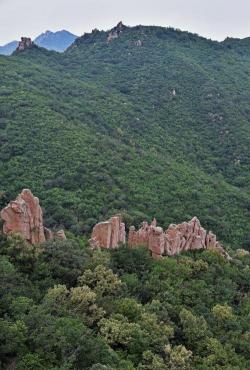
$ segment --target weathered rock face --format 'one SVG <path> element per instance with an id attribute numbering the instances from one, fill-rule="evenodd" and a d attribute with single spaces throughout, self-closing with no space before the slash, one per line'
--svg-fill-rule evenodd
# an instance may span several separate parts
<path id="1" fill-rule="evenodd" d="M 28 189 L 24 189 L 17 197 L 14 201 L 12 201 L 1 211 L 0 216 L 4 222 L 3 227 L 3 233 L 7 235 L 13 233 L 17 233 L 21 235 L 28 243 L 33 244 L 37 244 L 42 243 L 46 240 L 50 240 L 56 237 L 65 241 L 66 237 L 63 230 L 54 233 L 49 229 L 43 226 L 43 217 L 42 210 L 39 204 L 39 199 L 33 196 L 32 192 Z"/>
<path id="2" fill-rule="evenodd" d="M 90 240 L 90 245 L 94 248 L 103 248 L 110 249 L 117 248 L 120 243 L 125 243 L 126 239 L 125 224 L 121 222 L 121 217 L 122 216 L 118 215 L 113 217 L 109 220 L 105 222 L 101 222 L 94 226 L 91 239 Z"/>
<path id="3" fill-rule="evenodd" d="M 45 241 L 45 237 L 43 223 L 43 219 L 42 210 L 39 204 L 39 200 L 36 196 L 35 198 L 29 189 L 25 189 L 17 196 L 16 200 L 10 202 L 1 212 L 1 217 L 4 221 L 3 230 L 4 234 L 19 233 L 26 240 L 31 244 L 41 243 Z"/>
<path id="4" fill-rule="evenodd" d="M 18 45 L 17 50 L 18 51 L 22 51 L 26 49 L 31 47 L 33 44 L 32 40 L 30 39 L 32 38 L 22 37 L 21 36 L 21 40 Z"/>
<path id="5" fill-rule="evenodd" d="M 138 245 L 146 245 L 151 252 L 154 258 L 160 258 L 165 255 L 169 255 L 170 256 L 179 254 L 184 251 L 203 249 L 215 250 L 227 258 L 229 257 L 227 253 L 216 239 L 216 236 L 210 232 L 209 233 L 203 228 L 202 228 L 198 219 L 195 216 L 191 221 L 180 224 L 179 225 L 171 224 L 165 232 L 164 232 L 162 228 L 156 226 L 156 219 L 149 225 L 145 222 L 143 222 L 142 226 L 137 232 L 133 226 L 130 229 L 128 243 L 130 247 L 134 247 Z"/>

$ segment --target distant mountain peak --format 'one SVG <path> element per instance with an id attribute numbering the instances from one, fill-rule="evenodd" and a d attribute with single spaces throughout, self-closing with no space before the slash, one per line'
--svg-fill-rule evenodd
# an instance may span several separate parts
<path id="1" fill-rule="evenodd" d="M 47 30 L 35 38 L 33 44 L 45 48 L 49 50 L 54 50 L 58 52 L 62 52 L 68 48 L 75 40 L 77 36 L 71 33 L 66 30 L 63 30 L 54 32 Z M 13 41 L 3 46 L 0 46 L 0 55 L 10 55 L 19 48 L 19 41 Z M 21 48 L 24 46 L 25 49 L 28 41 L 25 41 Z M 28 37 L 24 39 L 29 39 Z"/>
<path id="2" fill-rule="evenodd" d="M 53 34 L 53 32 L 49 30 L 47 30 L 43 33 L 45 34 L 41 34 L 47 36 L 48 36 L 52 34 Z"/>
<path id="3" fill-rule="evenodd" d="M 63 52 L 65 50 L 74 42 L 77 37 L 77 36 L 65 30 L 54 32 L 48 30 L 44 33 L 43 33 L 37 37 L 34 41 L 38 46 L 43 47 L 49 50 L 54 50 L 59 52 Z"/>

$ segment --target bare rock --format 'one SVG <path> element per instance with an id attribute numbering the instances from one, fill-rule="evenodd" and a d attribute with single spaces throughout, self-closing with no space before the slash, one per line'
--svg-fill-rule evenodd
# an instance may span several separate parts
<path id="1" fill-rule="evenodd" d="M 92 248 L 101 248 L 112 249 L 117 248 L 119 244 L 126 242 L 126 238 L 125 225 L 121 220 L 121 216 L 118 215 L 111 218 L 107 221 L 96 224 L 93 229 L 91 238 L 89 241 Z"/>
<path id="2" fill-rule="evenodd" d="M 28 48 L 29 48 L 34 45 L 34 44 L 31 39 L 32 38 L 22 37 L 21 36 L 21 41 L 20 41 L 16 50 L 18 51 L 22 51 Z"/>
<path id="3" fill-rule="evenodd" d="M 44 228 L 44 232 L 46 241 L 48 240 L 52 240 L 54 237 L 54 236 L 53 232 L 49 229 L 45 227 Z"/>
<path id="4" fill-rule="evenodd" d="M 167 230 L 165 234 L 166 241 L 165 248 L 166 254 L 170 255 L 174 255 L 178 254 L 183 251 L 203 249 L 206 247 L 206 233 L 205 229 L 201 227 L 199 220 L 195 216 L 191 221 L 187 222 L 177 225 L 171 224 Z"/>
<path id="5" fill-rule="evenodd" d="M 55 237 L 59 238 L 57 239 L 66 240 L 67 239 L 65 234 L 64 230 L 60 230 L 55 233 Z"/>
<path id="6" fill-rule="evenodd" d="M 7 235 L 13 233 L 17 233 L 21 235 L 25 240 L 31 244 L 36 244 L 41 243 L 45 241 L 45 236 L 43 224 L 43 219 L 42 210 L 39 204 L 39 199 L 33 196 L 32 191 L 25 189 L 17 196 L 16 200 L 10 202 L 1 212 L 1 217 L 4 222 L 3 229 L 3 233 Z"/>
<path id="7" fill-rule="evenodd" d="M 153 253 L 151 254 L 163 255 L 164 253 L 165 238 L 164 237 L 163 229 L 160 227 L 153 226 L 150 231 L 148 245 L 149 250 Z"/>
<path id="8" fill-rule="evenodd" d="M 140 47 L 144 44 L 143 43 L 140 39 L 134 42 L 135 46 Z"/>
<path id="9" fill-rule="evenodd" d="M 126 27 L 122 22 L 119 22 L 116 27 L 113 28 L 110 32 L 108 36 L 107 41 L 108 43 L 115 39 L 119 37 L 119 36 L 123 31 Z"/>
<path id="10" fill-rule="evenodd" d="M 142 222 L 142 226 L 137 232 L 133 226 L 130 226 L 128 243 L 130 247 L 134 247 L 138 245 L 146 245 L 149 250 L 150 250 L 153 257 L 168 255 L 169 256 L 177 255 L 185 251 L 204 249 L 215 250 L 229 260 L 229 256 L 222 246 L 217 240 L 215 235 L 211 232 L 207 232 L 201 225 L 197 217 L 195 217 L 188 222 L 184 222 L 178 225 L 171 224 L 165 232 L 164 232 L 162 228 L 156 226 L 156 222 L 155 218 L 149 226 L 147 222 Z"/>

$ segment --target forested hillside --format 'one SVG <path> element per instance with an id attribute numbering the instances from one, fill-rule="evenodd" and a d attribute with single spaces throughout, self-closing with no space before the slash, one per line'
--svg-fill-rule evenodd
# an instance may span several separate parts
<path id="1" fill-rule="evenodd" d="M 88 233 L 95 222 L 122 211 L 128 226 L 156 216 L 161 224 L 165 226 L 172 222 L 181 222 L 196 215 L 207 229 L 212 229 L 222 242 L 233 247 L 250 247 L 250 212 L 249 161 L 250 123 L 250 41 L 229 39 L 222 43 L 214 42 L 186 32 L 158 27 L 141 26 L 130 28 L 121 24 L 110 33 L 96 30 L 77 39 L 69 49 L 61 55 L 35 46 L 9 57 L 0 56 L 0 203 L 1 207 L 16 196 L 22 188 L 28 187 L 38 196 L 45 210 L 46 226 L 62 226 L 77 235 Z"/>
<path id="2" fill-rule="evenodd" d="M 0 236 L 0 368 L 20 370 L 201 370 L 248 370 L 250 366 L 249 340 L 250 336 L 249 305 L 250 260 L 245 251 L 239 251 L 233 255 L 233 261 L 228 261 L 216 253 L 205 251 L 177 257 L 167 257 L 159 261 L 152 260 L 145 248 L 130 249 L 125 247 L 109 251 L 91 251 L 78 240 L 58 241 L 51 241 L 39 247 L 27 245 L 20 238 L 12 237 L 4 238 Z"/>

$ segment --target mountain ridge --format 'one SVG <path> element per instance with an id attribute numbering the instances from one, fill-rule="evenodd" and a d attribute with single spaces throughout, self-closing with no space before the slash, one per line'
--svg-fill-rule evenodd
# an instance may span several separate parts
<path id="1" fill-rule="evenodd" d="M 3 143 L 1 154 L 4 161 L 1 166 L 1 184 L 5 196 L 1 199 L 4 204 L 23 187 L 32 188 L 45 205 L 47 226 L 62 226 L 78 234 L 89 232 L 95 223 L 118 212 L 123 212 L 137 226 L 141 219 L 149 220 L 157 214 L 161 224 L 166 225 L 173 221 L 177 223 L 196 214 L 207 229 L 214 230 L 222 242 L 234 246 L 249 246 L 249 145 L 249 53 L 244 49 L 239 51 L 188 33 L 159 27 L 137 27 L 125 29 L 108 43 L 110 31 L 95 31 L 80 38 L 63 54 L 52 53 L 43 49 L 30 49 L 9 58 L 1 58 L 1 69 L 9 69 L 9 74 L 1 76 L 4 113 L 1 135 Z M 17 173 L 21 173 L 18 182 L 6 181 Z M 18 77 L 14 86 L 11 78 L 18 70 Z M 15 107 L 15 112 L 10 115 L 10 107 Z M 21 90 L 23 98 L 21 102 L 19 97 Z M 19 124 L 21 118 L 22 130 Z"/>
<path id="2" fill-rule="evenodd" d="M 74 41 L 77 37 L 77 36 L 73 34 L 68 31 L 64 30 L 53 32 L 48 30 L 43 33 L 39 35 L 34 39 L 34 43 L 38 46 L 46 48 L 48 50 L 53 50 L 58 52 L 62 52 L 66 50 Z M 0 55 L 10 55 L 15 51 L 18 46 L 18 41 L 13 41 L 11 42 L 6 44 L 2 46 L 0 46 Z"/>

